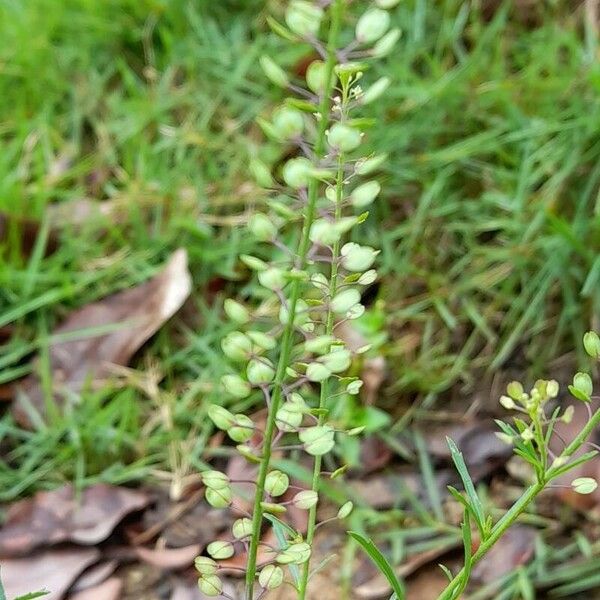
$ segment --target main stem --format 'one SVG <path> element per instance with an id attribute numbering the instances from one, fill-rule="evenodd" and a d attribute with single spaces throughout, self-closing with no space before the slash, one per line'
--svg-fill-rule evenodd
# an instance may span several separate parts
<path id="1" fill-rule="evenodd" d="M 257 481 L 254 503 L 252 525 L 252 534 L 249 548 L 246 575 L 246 600 L 254 600 L 254 585 L 256 577 L 258 548 L 260 539 L 263 516 L 262 503 L 264 496 L 265 481 L 270 467 L 272 444 L 276 422 L 275 418 L 281 403 L 283 384 L 290 358 L 293 343 L 296 308 L 300 296 L 301 284 L 300 280 L 293 280 L 290 285 L 290 289 L 288 319 L 282 335 L 281 351 L 277 367 L 273 392 L 269 409 L 263 442 L 263 451 Z M 342 0 L 335 0 L 332 8 L 330 28 L 327 45 L 327 57 L 325 71 L 327 84 L 320 102 L 318 129 L 314 148 L 315 155 L 318 160 L 324 156 L 326 143 L 326 134 L 331 106 L 331 99 L 334 83 L 334 70 L 336 63 L 337 43 L 341 20 Z M 310 245 L 310 230 L 315 217 L 320 182 L 312 178 L 308 187 L 308 197 L 302 235 L 298 248 L 299 268 L 305 269 L 307 261 L 307 255 Z"/>

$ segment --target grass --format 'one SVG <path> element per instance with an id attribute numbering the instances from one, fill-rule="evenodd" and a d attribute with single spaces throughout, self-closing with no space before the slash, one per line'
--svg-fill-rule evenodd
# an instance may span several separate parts
<path id="1" fill-rule="evenodd" d="M 218 343 L 226 330 L 220 315 L 224 294 L 246 295 L 246 284 L 235 262 L 240 251 L 253 252 L 253 244 L 238 225 L 262 198 L 247 168 L 252 155 L 274 165 L 282 161 L 279 148 L 265 142 L 253 119 L 269 110 L 279 96 L 261 74 L 256 57 L 269 51 L 283 66 L 299 68 L 303 53 L 267 32 L 265 2 L 254 0 L 214 2 L 106 0 L 0 2 L 0 210 L 15 216 L 44 220 L 49 205 L 87 198 L 113 203 L 119 216 L 76 225 L 62 224 L 57 251 L 44 255 L 49 226 L 43 227 L 30 257 L 23 257 L 14 244 L 24 226 L 13 218 L 0 263 L 0 323 L 12 326 L 10 339 L 0 350 L 0 386 L 44 365 L 53 328 L 68 311 L 148 278 L 179 245 L 187 248 L 195 287 L 189 308 L 163 328 L 135 359 L 139 371 L 158 368 L 163 379 L 161 398 L 147 398 L 129 379 L 101 392 L 85 392 L 75 410 L 36 432 L 22 431 L 6 415 L 0 423 L 5 460 L 0 466 L 0 497 L 6 500 L 66 481 L 137 481 L 175 471 L 179 476 L 198 468 L 204 459 L 204 445 L 210 434 L 202 406 L 219 395 L 213 384 L 224 371 Z M 393 17 L 405 32 L 398 50 L 380 69 L 395 82 L 371 111 L 380 121 L 368 134 L 368 143 L 390 154 L 382 200 L 374 210 L 364 235 L 382 250 L 383 279 L 362 327 L 373 337 L 388 332 L 381 346 L 392 372 L 383 403 L 397 405 L 399 396 L 431 402 L 448 391 L 470 394 L 483 374 L 505 369 L 547 374 L 551 361 L 569 355 L 598 314 L 600 171 L 600 70 L 593 60 L 598 51 L 593 31 L 567 3 L 539 3 L 533 25 L 507 4 L 490 16 L 458 0 L 405 0 Z M 153 419 L 157 404 L 166 402 L 175 425 Z M 29 361 L 39 351 L 39 367 Z"/>

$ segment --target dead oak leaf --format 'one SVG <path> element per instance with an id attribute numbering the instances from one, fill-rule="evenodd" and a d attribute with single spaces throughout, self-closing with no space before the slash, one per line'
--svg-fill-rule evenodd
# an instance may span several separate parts
<path id="1" fill-rule="evenodd" d="M 187 268 L 187 252 L 180 248 L 171 257 L 162 271 L 150 280 L 132 288 L 114 294 L 76 310 L 52 333 L 56 336 L 72 335 L 76 331 L 110 327 L 112 331 L 98 336 L 86 336 L 53 343 L 50 348 L 50 362 L 55 400 L 59 405 L 64 402 L 66 393 L 78 394 L 89 381 L 100 383 L 111 375 L 111 365 L 126 365 L 134 354 L 183 304 L 191 291 L 191 277 Z M 43 418 L 46 404 L 39 377 L 35 374 L 25 379 L 20 388 L 18 398 L 13 407 L 14 416 L 21 425 L 30 428 L 36 416 Z"/>
<path id="2" fill-rule="evenodd" d="M 68 600 L 119 600 L 121 597 L 121 593 L 123 586 L 122 580 L 117 577 L 111 577 L 99 585 L 71 594 L 68 598 Z"/>
<path id="3" fill-rule="evenodd" d="M 42 596 L 46 600 L 60 600 L 80 573 L 99 558 L 100 554 L 96 548 L 70 548 L 68 549 L 52 549 L 23 558 L 7 559 L 2 560 L 2 578 L 7 598 L 13 598 L 30 593 L 43 590 L 49 591 L 48 595 Z"/>
<path id="4" fill-rule="evenodd" d="M 105 484 L 98 484 L 85 489 L 78 498 L 72 485 L 68 485 L 53 491 L 37 493 L 34 497 L 16 502 L 9 508 L 4 526 L 0 530 L 0 556 L 21 556 L 42 545 L 50 545 L 68 541 L 86 545 L 92 545 L 104 540 L 111 534 L 115 526 L 128 514 L 146 507 L 151 499 L 143 492 Z"/>
<path id="5" fill-rule="evenodd" d="M 160 569 L 167 570 L 176 570 L 185 568 L 193 564 L 195 558 L 199 555 L 201 548 L 200 544 L 194 544 L 189 546 L 178 548 L 154 548 L 138 547 L 135 549 L 136 553 L 141 560 Z"/>

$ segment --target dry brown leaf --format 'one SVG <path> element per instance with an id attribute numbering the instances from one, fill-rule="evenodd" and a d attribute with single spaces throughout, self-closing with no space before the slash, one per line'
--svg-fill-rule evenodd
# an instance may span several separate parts
<path id="1" fill-rule="evenodd" d="M 42 597 L 46 600 L 60 600 L 80 573 L 88 566 L 97 560 L 100 554 L 96 548 L 71 548 L 69 549 L 53 549 L 31 555 L 25 558 L 7 559 L 2 560 L 2 579 L 7 597 L 12 598 L 29 593 L 48 589 L 49 594 Z"/>
<path id="2" fill-rule="evenodd" d="M 195 558 L 197 557 L 201 550 L 200 544 L 195 544 L 190 546 L 179 548 L 154 548 L 136 547 L 136 553 L 140 559 L 149 564 L 158 568 L 166 570 L 175 570 L 184 568 L 193 564 Z"/>
<path id="3" fill-rule="evenodd" d="M 432 564 L 417 571 L 406 583 L 406 600 L 436 600 L 446 587 L 449 581 L 437 564 Z"/>
<path id="4" fill-rule="evenodd" d="M 523 525 L 515 525 L 508 530 L 492 548 L 488 553 L 473 569 L 472 573 L 473 579 L 487 584 L 497 580 L 520 566 L 525 564 L 533 557 L 536 532 L 534 528 Z"/>
<path id="5" fill-rule="evenodd" d="M 94 587 L 83 590 L 70 595 L 68 600 L 119 600 L 121 596 L 121 592 L 123 587 L 123 583 L 121 579 L 117 577 L 111 577 L 100 584 Z"/>
<path id="6" fill-rule="evenodd" d="M 191 279 L 187 266 L 187 252 L 181 248 L 173 254 L 163 270 L 152 279 L 135 287 L 112 295 L 76 310 L 54 331 L 54 335 L 62 335 L 84 329 L 112 326 L 119 327 L 104 335 L 54 343 L 50 349 L 50 360 L 55 398 L 58 404 L 64 403 L 64 392 L 79 393 L 87 382 L 100 383 L 111 375 L 111 365 L 126 365 L 134 354 L 183 304 L 191 291 Z M 20 424 L 27 427 L 32 425 L 32 412 L 44 417 L 46 404 L 38 376 L 32 375 L 23 381 L 18 399 L 13 406 L 13 413 Z"/>
<path id="7" fill-rule="evenodd" d="M 107 560 L 98 563 L 87 569 L 77 580 L 70 590 L 73 592 L 77 592 L 96 587 L 106 580 L 111 575 L 112 575 L 118 566 L 118 561 L 114 560 Z"/>
<path id="8" fill-rule="evenodd" d="M 200 591 L 197 585 L 185 585 L 181 584 L 176 586 L 173 591 L 170 600 L 204 600 L 204 595 Z"/>
<path id="9" fill-rule="evenodd" d="M 149 497 L 142 492 L 106 484 L 98 484 L 85 489 L 78 498 L 71 484 L 51 492 L 39 492 L 34 497 L 17 502 L 9 508 L 4 526 L 0 530 L 0 556 L 21 556 L 42 545 L 49 545 L 67 541 L 88 545 L 92 545 L 104 540 L 111 534 L 115 526 L 128 514 L 146 507 L 150 501 Z"/>

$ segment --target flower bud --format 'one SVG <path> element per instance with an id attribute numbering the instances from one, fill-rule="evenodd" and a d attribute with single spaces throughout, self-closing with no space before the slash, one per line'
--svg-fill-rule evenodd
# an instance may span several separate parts
<path id="1" fill-rule="evenodd" d="M 274 338 L 262 332 L 256 331 L 248 331 L 246 334 L 252 341 L 258 347 L 263 350 L 270 350 L 276 347 L 277 343 Z"/>
<path id="2" fill-rule="evenodd" d="M 535 436 L 533 432 L 530 428 L 527 428 L 522 431 L 520 435 L 523 440 L 523 441 L 528 442 L 533 440 Z"/>
<path id="3" fill-rule="evenodd" d="M 218 405 L 213 404 L 209 406 L 207 413 L 210 419 L 212 420 L 216 427 L 224 431 L 234 424 L 234 416 L 231 412 L 224 408 Z"/>
<path id="4" fill-rule="evenodd" d="M 569 390 L 576 398 L 585 402 L 589 402 L 591 398 L 590 398 L 593 392 L 593 383 L 589 374 L 581 372 L 577 372 L 573 378 L 573 384 L 569 386 Z"/>
<path id="5" fill-rule="evenodd" d="M 302 134 L 304 127 L 304 118 L 302 114 L 299 110 L 284 106 L 277 109 L 274 114 L 272 120 L 274 130 L 281 139 L 293 139 L 298 137 Z"/>
<path id="6" fill-rule="evenodd" d="M 218 576 L 214 575 L 203 575 L 199 578 L 198 582 L 198 586 L 200 590 L 205 596 L 212 597 L 220 596 L 223 591 L 223 586 L 221 581 Z"/>
<path id="7" fill-rule="evenodd" d="M 360 131 L 352 127 L 339 123 L 335 123 L 328 132 L 328 142 L 332 147 L 344 152 L 349 152 L 355 149 L 360 145 L 362 137 Z"/>
<path id="8" fill-rule="evenodd" d="M 352 307 L 360 302 L 360 294 L 358 290 L 354 288 L 347 288 L 338 293 L 330 302 L 330 307 L 333 312 L 338 313 L 345 313 L 352 308 Z"/>
<path id="9" fill-rule="evenodd" d="M 275 589 L 281 585 L 283 581 L 283 571 L 280 567 L 270 564 L 264 567 L 261 571 L 258 578 L 259 584 L 262 588 L 269 590 Z"/>
<path id="10" fill-rule="evenodd" d="M 316 382 L 321 382 L 329 378 L 332 373 L 324 364 L 314 362 L 309 364 L 306 370 L 306 376 L 309 381 Z"/>
<path id="11" fill-rule="evenodd" d="M 306 80 L 308 88 L 312 91 L 317 94 L 323 93 L 327 85 L 326 76 L 327 69 L 325 63 L 319 60 L 312 61 L 306 70 Z"/>
<path id="12" fill-rule="evenodd" d="M 556 380 L 550 380 L 546 382 L 546 393 L 549 399 L 550 398 L 555 398 L 557 397 L 560 390 L 560 386 Z"/>
<path id="13" fill-rule="evenodd" d="M 260 284 L 267 289 L 273 290 L 282 289 L 286 282 L 284 272 L 280 269 L 274 267 L 270 267 L 265 270 L 258 273 L 258 279 Z"/>
<path id="14" fill-rule="evenodd" d="M 502 406 L 506 409 L 508 410 L 512 410 L 516 408 L 516 404 L 514 400 L 508 396 L 502 395 L 499 401 L 501 405 Z"/>
<path id="15" fill-rule="evenodd" d="M 277 232 L 277 228 L 268 216 L 262 213 L 256 213 L 251 216 L 248 222 L 248 229 L 253 236 L 262 241 L 268 241 L 273 239 Z"/>
<path id="16" fill-rule="evenodd" d="M 310 160 L 304 157 L 299 157 L 288 160 L 283 167 L 282 172 L 282 176 L 286 184 L 295 189 L 303 188 L 307 186 L 312 176 L 313 166 Z"/>
<path id="17" fill-rule="evenodd" d="M 253 421 L 247 416 L 243 414 L 234 415 L 234 423 L 227 431 L 228 436 L 234 441 L 243 443 L 249 440 L 254 433 L 254 429 L 255 427 Z"/>
<path id="18" fill-rule="evenodd" d="M 305 352 L 320 354 L 329 351 L 331 345 L 335 338 L 330 335 L 323 335 L 307 340 L 304 344 Z"/>
<path id="19" fill-rule="evenodd" d="M 595 359 L 600 358 L 600 338 L 597 333 L 593 331 L 590 331 L 585 334 L 583 338 L 583 342 L 585 350 L 589 356 Z"/>
<path id="20" fill-rule="evenodd" d="M 253 270 L 258 272 L 266 270 L 268 267 L 267 263 L 257 257 L 252 256 L 243 254 L 244 255 L 240 255 L 240 260 L 249 268 Z"/>
<path id="21" fill-rule="evenodd" d="M 278 410 L 276 414 L 276 423 L 279 431 L 290 432 L 296 431 L 301 424 L 303 419 L 303 413 L 295 410 L 290 410 L 290 405 L 294 404 L 286 401 Z"/>
<path id="22" fill-rule="evenodd" d="M 289 486 L 289 479 L 286 474 L 278 470 L 274 470 L 267 474 L 265 481 L 265 485 L 264 487 L 267 493 L 274 497 L 282 496 L 287 490 Z"/>
<path id="23" fill-rule="evenodd" d="M 556 469 L 560 468 L 564 466 L 568 463 L 569 459 L 567 456 L 557 456 L 553 461 L 551 465 L 551 469 Z"/>
<path id="24" fill-rule="evenodd" d="M 228 486 L 218 489 L 216 489 L 207 487 L 205 490 L 205 497 L 208 503 L 215 508 L 224 508 L 228 507 L 231 503 L 232 499 L 232 493 L 231 488 Z"/>
<path id="25" fill-rule="evenodd" d="M 335 446 L 334 434 L 334 430 L 330 427 L 326 425 L 319 425 L 302 430 L 299 435 L 300 440 L 302 441 L 306 452 L 314 456 L 322 455 L 327 453 Z"/>
<path id="26" fill-rule="evenodd" d="M 391 79 L 388 77 L 382 77 L 374 83 L 364 92 L 360 98 L 361 104 L 366 105 L 373 102 L 382 96 L 391 83 Z"/>
<path id="27" fill-rule="evenodd" d="M 201 477 L 203 484 L 207 487 L 214 489 L 220 489 L 228 487 L 230 483 L 229 477 L 224 473 L 214 470 L 209 470 L 201 473 Z"/>
<path id="28" fill-rule="evenodd" d="M 351 354 L 347 349 L 341 348 L 333 351 L 323 356 L 319 359 L 327 368 L 327 369 L 333 373 L 338 373 L 346 371 L 350 367 L 351 361 Z"/>
<path id="29" fill-rule="evenodd" d="M 254 385 L 261 385 L 271 383 L 275 375 L 275 371 L 270 362 L 265 359 L 260 360 L 254 359 L 249 362 L 246 370 L 248 381 Z"/>
<path id="30" fill-rule="evenodd" d="M 218 570 L 218 564 L 212 559 L 208 557 L 202 556 L 197 556 L 194 561 L 194 565 L 197 571 L 202 575 L 214 575 Z"/>
<path id="31" fill-rule="evenodd" d="M 590 477 L 580 477 L 572 481 L 571 486 L 576 493 L 585 495 L 590 494 L 594 492 L 598 486 L 598 484 L 596 480 Z"/>
<path id="32" fill-rule="evenodd" d="M 398 5 L 400 1 L 401 0 L 375 0 L 375 4 L 380 8 L 385 9 L 389 9 L 394 7 Z"/>
<path id="33" fill-rule="evenodd" d="M 350 201 L 355 208 L 361 209 L 371 204 L 381 191 L 381 186 L 377 181 L 373 180 L 364 183 L 355 188 L 350 195 Z"/>
<path id="34" fill-rule="evenodd" d="M 259 58 L 260 67 L 261 66 L 264 73 L 271 82 L 280 87 L 287 87 L 289 84 L 289 80 L 286 72 L 273 61 L 270 57 L 264 55 Z"/>
<path id="35" fill-rule="evenodd" d="M 374 57 L 382 58 L 391 53 L 401 36 L 401 29 L 395 28 L 390 31 L 382 37 L 372 48 L 371 53 Z"/>
<path id="36" fill-rule="evenodd" d="M 234 555 L 234 548 L 231 543 L 226 541 L 219 540 L 209 543 L 206 549 L 207 553 L 215 560 L 222 560 L 230 558 Z"/>
<path id="37" fill-rule="evenodd" d="M 353 509 L 353 502 L 349 501 L 347 502 L 341 506 L 337 514 L 337 518 L 340 519 L 344 519 L 348 517 L 352 511 Z"/>
<path id="38" fill-rule="evenodd" d="M 388 29 L 390 24 L 390 16 L 386 11 L 376 8 L 369 10 L 361 16 L 357 23 L 355 33 L 357 41 L 362 44 L 370 44 L 380 39 Z"/>
<path id="39" fill-rule="evenodd" d="M 375 282 L 377 278 L 377 272 L 372 269 L 367 271 L 361 275 L 357 282 L 360 285 L 365 285 L 363 286 L 369 285 Z"/>
<path id="40" fill-rule="evenodd" d="M 360 160 L 356 162 L 355 167 L 355 173 L 362 176 L 367 175 L 378 169 L 379 167 L 383 165 L 388 158 L 388 154 L 382 154 L 380 155 L 376 155 L 369 158 L 365 158 Z"/>
<path id="41" fill-rule="evenodd" d="M 371 267 L 375 260 L 379 252 L 368 246 L 361 246 L 353 242 L 351 242 L 344 245 L 341 250 L 342 264 L 347 270 L 357 272 L 363 271 Z"/>
<path id="42" fill-rule="evenodd" d="M 305 0 L 292 0 L 287 9 L 285 15 L 285 21 L 291 31 L 302 37 L 314 37 L 318 33 L 323 15 L 323 8 Z"/>
<path id="43" fill-rule="evenodd" d="M 507 392 L 510 397 L 517 401 L 522 400 L 524 392 L 523 387 L 518 381 L 511 381 L 507 386 Z"/>
<path id="44" fill-rule="evenodd" d="M 276 561 L 281 564 L 303 564 L 309 560 L 311 553 L 311 546 L 305 542 L 299 542 L 301 543 L 292 544 L 284 551 L 276 557 Z"/>
<path id="45" fill-rule="evenodd" d="M 361 304 L 356 304 L 349 309 L 346 313 L 346 318 L 350 320 L 358 319 L 363 315 L 365 311 L 365 307 Z"/>
<path id="46" fill-rule="evenodd" d="M 304 510 L 308 510 L 315 506 L 318 502 L 318 495 L 316 491 L 310 490 L 304 490 L 299 492 L 294 496 L 293 501 L 293 505 L 297 508 Z"/>
<path id="47" fill-rule="evenodd" d="M 252 354 L 252 342 L 250 338 L 243 333 L 238 331 L 234 331 L 226 335 L 221 342 L 221 346 L 224 353 L 227 357 L 237 361 L 245 361 Z"/>
<path id="48" fill-rule="evenodd" d="M 570 424 L 572 420 L 574 415 L 574 406 L 570 405 L 564 410 L 560 420 L 566 424 Z"/>
<path id="49" fill-rule="evenodd" d="M 226 299 L 224 303 L 224 310 L 227 316 L 233 321 L 239 324 L 244 324 L 250 321 L 250 315 L 248 310 L 241 304 L 232 299 Z"/>
<path id="50" fill-rule="evenodd" d="M 288 511 L 284 505 L 274 503 L 266 502 L 261 502 L 260 504 L 263 511 L 270 514 L 277 515 L 285 514 Z"/>
<path id="51" fill-rule="evenodd" d="M 507 445 L 512 446 L 514 442 L 513 438 L 509 435 L 503 432 L 495 432 L 495 436 L 503 443 Z"/>
<path id="52" fill-rule="evenodd" d="M 221 378 L 221 382 L 225 391 L 235 398 L 242 399 L 247 398 L 251 392 L 251 387 L 249 383 L 239 376 L 234 374 L 228 374 L 230 375 L 225 375 Z"/>
<path id="53" fill-rule="evenodd" d="M 233 537 L 236 539 L 243 539 L 252 535 L 252 520 L 248 518 L 240 518 L 233 523 L 232 530 Z"/>

